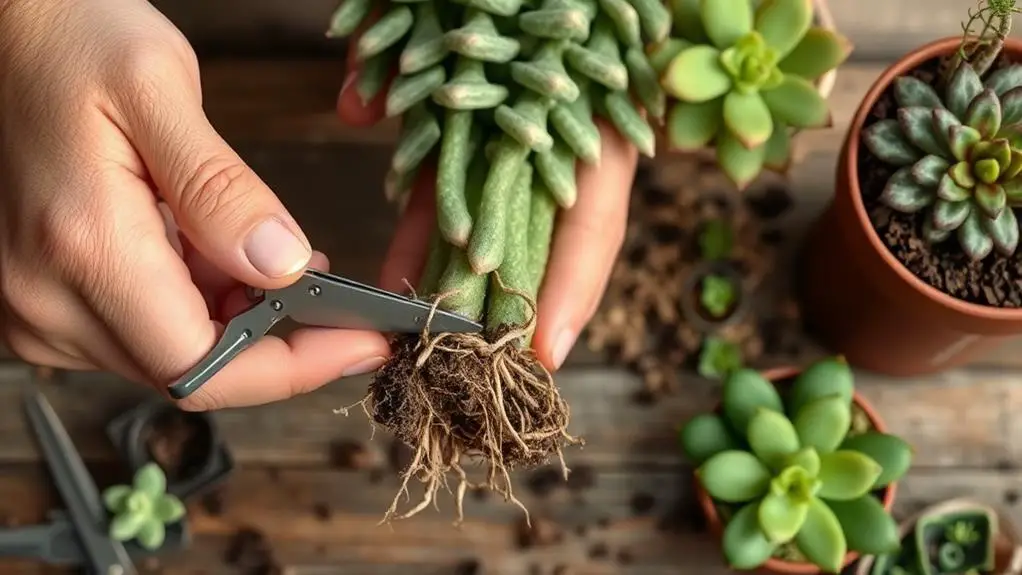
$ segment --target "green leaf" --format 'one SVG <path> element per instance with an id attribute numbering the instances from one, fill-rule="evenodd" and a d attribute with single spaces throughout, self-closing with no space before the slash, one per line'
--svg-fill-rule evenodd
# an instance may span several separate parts
<path id="1" fill-rule="evenodd" d="M 985 218 L 983 221 L 984 229 L 993 242 L 994 248 L 1003 255 L 1008 256 L 1013 255 L 1017 248 L 1019 241 L 1019 224 L 1013 209 L 1010 206 L 1002 211 L 1000 215 L 995 219 L 991 219 Z"/>
<path id="2" fill-rule="evenodd" d="M 153 551 L 161 547 L 165 539 L 165 525 L 155 518 L 151 518 L 142 524 L 137 533 L 137 540 L 142 547 L 148 550 Z"/>
<path id="3" fill-rule="evenodd" d="M 771 477 L 770 470 L 751 453 L 738 450 L 729 450 L 717 454 L 709 458 L 696 470 L 696 474 L 706 491 L 714 498 L 729 503 L 739 503 L 746 502 L 761 496 L 767 491 Z"/>
<path id="4" fill-rule="evenodd" d="M 846 501 L 827 500 L 826 504 L 832 511 L 839 522 L 846 539 L 848 549 L 867 555 L 877 555 L 897 552 L 901 548 L 897 524 L 878 499 L 869 493 L 858 498 Z"/>
<path id="5" fill-rule="evenodd" d="M 703 43 L 709 40 L 702 26 L 700 11 L 700 0 L 668 0 L 672 14 L 672 23 L 675 33 L 691 43 Z"/>
<path id="6" fill-rule="evenodd" d="M 897 114 L 898 122 L 905 137 L 915 146 L 928 154 L 943 155 L 945 152 L 943 140 L 935 131 L 933 121 L 932 109 L 919 107 L 898 108 Z"/>
<path id="7" fill-rule="evenodd" d="M 701 282 L 700 304 L 712 316 L 716 318 L 723 318 L 731 308 L 736 298 L 736 288 L 729 277 L 713 275 L 707 275 Z"/>
<path id="8" fill-rule="evenodd" d="M 942 157 L 935 155 L 927 155 L 914 164 L 911 171 L 912 179 L 922 186 L 928 188 L 934 188 L 938 186 L 950 167 L 949 163 Z"/>
<path id="9" fill-rule="evenodd" d="M 722 218 L 713 218 L 705 221 L 699 236 L 700 253 L 704 260 L 718 260 L 727 258 L 730 254 L 734 244 L 734 234 L 730 225 Z"/>
<path id="10" fill-rule="evenodd" d="M 821 568 L 824 572 L 838 574 L 842 568 L 847 550 L 847 544 L 840 523 L 831 509 L 820 499 L 814 498 L 811 502 L 803 525 L 795 539 L 797 547 L 807 559 Z"/>
<path id="11" fill-rule="evenodd" d="M 898 169 L 889 179 L 879 199 L 887 206 L 904 213 L 913 213 L 933 203 L 936 195 L 935 191 L 916 182 L 912 175 L 912 166 L 907 166 Z"/>
<path id="12" fill-rule="evenodd" d="M 984 82 L 984 86 L 993 90 L 999 96 L 1003 96 L 1010 91 L 1022 86 L 1022 66 L 1017 64 L 1013 64 L 991 72 Z"/>
<path id="13" fill-rule="evenodd" d="M 1000 175 L 1000 166 L 995 158 L 985 158 L 974 161 L 973 170 L 977 178 L 983 183 L 988 185 L 995 183 Z"/>
<path id="14" fill-rule="evenodd" d="M 882 471 L 870 489 L 876 489 L 886 486 L 902 477 L 910 467 L 913 453 L 910 445 L 899 437 L 891 434 L 874 431 L 869 431 L 865 433 L 847 438 L 840 447 L 841 450 L 851 450 L 865 454 L 881 466 Z"/>
<path id="15" fill-rule="evenodd" d="M 982 222 L 984 218 L 979 210 L 972 210 L 969 215 L 962 224 L 957 229 L 957 237 L 959 244 L 968 256 L 975 261 L 981 260 L 988 256 L 992 250 L 993 246 L 993 240 L 986 232 Z"/>
<path id="16" fill-rule="evenodd" d="M 779 69 L 786 73 L 800 76 L 814 82 L 826 73 L 836 68 L 847 59 L 852 50 L 852 46 L 848 39 L 835 31 L 819 27 L 813 27 L 808 30 L 801 40 L 789 54 L 779 64 Z"/>
<path id="17" fill-rule="evenodd" d="M 848 402 L 841 394 L 835 394 L 817 399 L 807 404 L 798 411 L 794 419 L 794 423 L 802 446 L 815 448 L 822 458 L 824 454 L 834 451 L 847 434 L 851 423 L 851 410 Z"/>
<path id="18" fill-rule="evenodd" d="M 758 93 L 744 93 L 736 91 L 731 91 L 725 97 L 724 102 L 723 115 L 726 126 L 739 140 L 746 148 L 753 148 L 763 145 L 768 139 L 773 129 L 773 124 L 771 114 L 765 103 Z"/>
<path id="19" fill-rule="evenodd" d="M 976 181 L 972 173 L 971 164 L 966 161 L 959 161 L 949 168 L 947 175 L 950 177 L 951 182 L 947 183 L 942 182 L 942 186 L 950 186 L 952 182 L 955 185 L 954 189 L 950 187 L 946 190 L 939 190 L 938 194 L 945 199 L 949 201 L 959 201 L 971 197 L 971 189 L 976 185 Z"/>
<path id="20" fill-rule="evenodd" d="M 813 9 L 812 0 L 763 0 L 756 11 L 754 29 L 762 35 L 768 45 L 777 51 L 779 57 L 783 59 L 794 49 L 812 24 Z"/>
<path id="21" fill-rule="evenodd" d="M 668 112 L 666 122 L 666 135 L 670 148 L 681 151 L 693 151 L 707 146 L 717 134 L 722 122 L 723 98 L 718 98 L 706 102 L 694 103 L 675 101 Z"/>
<path id="22" fill-rule="evenodd" d="M 806 517 L 810 501 L 795 500 L 787 495 L 771 492 L 766 495 L 761 502 L 758 512 L 758 518 L 760 526 L 767 539 L 776 544 L 785 543 L 793 539 L 801 527 Z"/>
<path id="23" fill-rule="evenodd" d="M 719 337 L 709 336 L 703 339 L 697 371 L 701 376 L 710 379 L 721 379 L 738 369 L 742 368 L 742 357 L 739 345 Z"/>
<path id="24" fill-rule="evenodd" d="M 722 539 L 722 546 L 726 560 L 731 568 L 738 570 L 748 570 L 757 568 L 770 558 L 776 548 L 775 544 L 770 542 L 761 528 L 758 519 L 760 502 L 756 502 L 744 506 L 737 511 L 725 527 Z"/>
<path id="25" fill-rule="evenodd" d="M 980 181 L 974 189 L 974 197 L 977 205 L 987 218 L 997 218 L 1005 208 L 1007 199 L 1004 189 L 1000 186 L 996 184 L 990 184 Z"/>
<path id="26" fill-rule="evenodd" d="M 951 127 L 962 125 L 958 118 L 946 109 L 938 108 L 931 111 L 934 129 L 934 133 L 941 138 L 942 147 L 946 152 L 942 154 L 946 159 L 951 159 L 947 156 L 952 155 L 950 139 L 951 139 Z"/>
<path id="27" fill-rule="evenodd" d="M 752 8 L 749 0 L 717 0 L 707 1 L 700 2 L 700 13 L 704 29 L 707 35 L 716 47 L 722 50 L 731 46 L 740 38 L 752 30 Z"/>
<path id="28" fill-rule="evenodd" d="M 668 94 L 682 101 L 693 103 L 705 102 L 722 96 L 729 91 L 732 85 L 732 80 L 720 63 L 720 52 L 711 46 L 703 45 L 695 45 L 680 52 L 668 66 L 661 80 L 662 86 Z"/>
<path id="29" fill-rule="evenodd" d="M 792 127 L 805 129 L 810 128 L 822 128 L 831 124 L 831 117 L 827 102 L 808 80 L 794 75 L 785 75 L 780 85 L 773 89 L 760 91 L 762 98 L 771 112 L 782 122 Z"/>
<path id="30" fill-rule="evenodd" d="M 787 466 L 796 466 L 804 469 L 809 476 L 815 477 L 818 475 L 820 467 L 820 459 L 819 455 L 813 447 L 805 447 L 792 454 L 787 459 Z"/>
<path id="31" fill-rule="evenodd" d="M 789 128 L 783 124 L 774 119 L 774 127 L 769 138 L 764 146 L 765 150 L 764 161 L 764 167 L 775 171 L 782 172 L 786 171 L 790 167 L 791 159 L 791 134 Z"/>
<path id="32" fill-rule="evenodd" d="M 104 490 L 102 495 L 105 507 L 110 512 L 115 514 L 119 513 L 125 509 L 125 504 L 128 497 L 132 491 L 131 487 L 127 485 L 113 485 Z"/>
<path id="33" fill-rule="evenodd" d="M 984 88 L 978 75 L 969 63 L 963 60 L 953 73 L 948 83 L 944 100 L 949 110 L 957 117 L 964 118 L 972 101 Z"/>
<path id="34" fill-rule="evenodd" d="M 723 419 L 715 414 L 701 414 L 694 417 L 683 426 L 679 433 L 679 438 L 682 449 L 689 461 L 695 465 L 700 465 L 713 456 L 724 451 L 739 449 L 739 442 L 733 436 Z"/>
<path id="35" fill-rule="evenodd" d="M 1002 127 L 1015 125 L 1022 121 L 1022 86 L 1011 90 L 1000 97 L 1000 103 L 1002 111 Z"/>
<path id="36" fill-rule="evenodd" d="M 795 378 L 790 389 L 787 402 L 788 412 L 795 415 L 807 404 L 818 399 L 837 394 L 844 398 L 850 407 L 854 391 L 854 376 L 851 366 L 840 356 L 822 358 L 807 367 Z"/>
<path id="37" fill-rule="evenodd" d="M 977 130 L 986 138 L 991 138 L 1000 130 L 1002 119 L 1001 103 L 994 91 L 990 89 L 985 89 L 972 101 L 964 119 L 967 125 Z"/>
<path id="38" fill-rule="evenodd" d="M 179 498 L 172 494 L 163 494 L 155 503 L 153 511 L 155 517 L 165 523 L 173 523 L 179 520 L 185 515 L 186 509 L 183 503 Z"/>
<path id="39" fill-rule="evenodd" d="M 148 516 L 143 514 L 127 513 L 121 513 L 113 517 L 110 523 L 109 530 L 109 536 L 116 541 L 124 542 L 130 540 L 137 534 L 143 523 L 147 520 Z"/>
<path id="40" fill-rule="evenodd" d="M 950 128 L 949 143 L 952 153 L 957 160 L 961 161 L 965 161 L 969 159 L 969 150 L 976 144 L 980 142 L 982 137 L 979 131 L 965 125 L 957 125 Z"/>
<path id="41" fill-rule="evenodd" d="M 932 86 L 912 76 L 900 76 L 893 81 L 895 98 L 900 108 L 915 107 L 921 107 L 929 109 L 944 108 L 943 102 Z"/>
<path id="42" fill-rule="evenodd" d="M 776 472 L 786 467 L 786 458 L 797 452 L 800 447 L 798 435 L 793 425 L 785 415 L 770 409 L 760 408 L 749 422 L 748 433 L 748 440 L 753 453 L 763 462 Z"/>
<path id="43" fill-rule="evenodd" d="M 842 501 L 854 499 L 868 493 L 882 472 L 881 465 L 865 454 L 855 450 L 839 450 L 828 453 L 820 454 L 820 470 L 818 476 L 823 484 L 817 496 L 825 499 Z"/>
<path id="44" fill-rule="evenodd" d="M 932 213 L 932 220 L 934 228 L 938 230 L 953 230 L 957 228 L 962 224 L 972 211 L 972 202 L 965 200 L 955 202 L 951 202 L 943 199 L 939 199 L 934 206 Z"/>
<path id="45" fill-rule="evenodd" d="M 740 191 L 745 189 L 762 171 L 766 151 L 764 146 L 748 149 L 733 135 L 728 130 L 722 130 L 718 135 L 716 146 L 716 154 L 717 162 L 724 173 Z"/>
<path id="46" fill-rule="evenodd" d="M 155 499 L 165 492 L 166 486 L 166 479 L 163 471 L 155 462 L 149 462 L 138 469 L 133 479 L 133 485 L 136 491 L 140 491 Z"/>
<path id="47" fill-rule="evenodd" d="M 784 407 L 781 398 L 773 384 L 764 378 L 756 371 L 749 369 L 740 369 L 731 374 L 722 384 L 722 406 L 726 419 L 734 430 L 743 438 L 747 437 L 749 424 L 760 408 L 770 409 L 779 413 L 784 413 Z"/>
<path id="48" fill-rule="evenodd" d="M 886 119 L 873 123 L 862 130 L 861 137 L 864 143 L 871 153 L 883 162 L 895 166 L 903 166 L 912 164 L 924 155 L 903 135 L 899 122 L 893 119 Z"/>

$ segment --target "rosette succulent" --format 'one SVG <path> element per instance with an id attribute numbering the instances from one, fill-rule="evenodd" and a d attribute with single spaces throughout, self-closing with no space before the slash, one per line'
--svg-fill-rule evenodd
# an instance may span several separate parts
<path id="1" fill-rule="evenodd" d="M 894 96 L 898 106 L 897 119 L 880 120 L 861 131 L 863 142 L 872 154 L 885 163 L 898 168 L 889 178 L 880 197 L 881 201 L 892 209 L 904 213 L 924 212 L 923 231 L 928 242 L 941 242 L 955 235 L 961 249 L 973 260 L 982 260 L 995 250 L 1006 256 L 1015 253 L 1019 240 L 1019 223 L 1013 209 L 1022 203 L 1022 65 L 1011 65 L 991 72 L 984 81 L 968 61 L 960 61 L 940 93 L 926 82 L 911 76 L 898 77 L 893 83 Z"/>
<path id="2" fill-rule="evenodd" d="M 179 498 L 166 492 L 166 478 L 162 470 L 157 464 L 150 462 L 139 468 L 135 474 L 131 485 L 114 485 L 104 491 L 103 496 L 105 506 L 113 515 L 109 530 L 109 536 L 118 541 L 127 541 L 135 538 L 141 546 L 150 550 L 158 549 L 163 544 L 166 535 L 165 526 L 179 520 L 185 515 L 185 506 Z"/>
<path id="3" fill-rule="evenodd" d="M 848 550 L 868 554 L 890 553 L 901 547 L 896 524 L 874 493 L 899 479 L 910 467 L 911 449 L 901 438 L 871 429 L 868 418 L 853 405 L 853 379 L 851 369 L 840 357 L 820 361 L 799 374 L 783 396 L 773 384 L 751 369 L 739 369 L 724 379 L 721 412 L 695 416 L 681 429 L 681 443 L 688 458 L 697 466 L 696 477 L 724 515 L 729 515 L 723 535 L 723 551 L 729 564 L 736 569 L 755 569 L 770 558 L 795 556 L 833 574 L 841 570 Z"/>
<path id="4" fill-rule="evenodd" d="M 812 83 L 844 61 L 852 50 L 849 41 L 832 30 L 812 26 L 813 12 L 812 0 L 673 0 L 673 36 L 651 48 L 651 61 L 661 73 L 661 83 L 671 100 L 666 119 L 667 140 L 672 149 L 691 150 L 713 144 L 720 167 L 739 188 L 745 187 L 765 167 L 783 171 L 790 162 L 792 128 L 820 128 L 830 124 L 830 111 L 826 101 Z"/>

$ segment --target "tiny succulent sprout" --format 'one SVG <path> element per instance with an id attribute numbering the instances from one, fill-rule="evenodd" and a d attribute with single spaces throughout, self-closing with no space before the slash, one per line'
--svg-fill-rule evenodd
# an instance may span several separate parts
<path id="1" fill-rule="evenodd" d="M 718 506 L 734 510 L 723 533 L 723 552 L 731 567 L 742 570 L 756 569 L 787 545 L 793 545 L 805 560 L 827 573 L 839 573 L 850 550 L 865 554 L 885 554 L 901 549 L 897 525 L 874 493 L 901 478 L 909 468 L 912 452 L 907 444 L 895 436 L 873 430 L 852 434 L 853 406 L 853 380 L 850 367 L 840 358 L 827 358 L 805 369 L 793 382 L 784 399 L 773 384 L 758 373 L 745 368 L 734 371 L 723 381 L 721 409 L 716 413 L 698 415 L 681 429 L 680 440 L 687 457 L 695 464 L 698 481 Z"/>
<path id="2" fill-rule="evenodd" d="M 714 318 L 719 319 L 725 317 L 732 308 L 737 296 L 735 286 L 729 277 L 711 274 L 704 277 L 701 283 L 700 304 Z"/>
<path id="3" fill-rule="evenodd" d="M 765 167 L 783 172 L 790 162 L 792 129 L 822 128 L 832 120 L 827 103 L 812 83 L 844 61 L 851 51 L 851 44 L 837 32 L 812 25 L 814 11 L 812 0 L 678 0 L 672 3 L 675 36 L 650 48 L 650 62 L 660 70 L 662 87 L 672 99 L 666 119 L 667 140 L 672 149 L 693 150 L 713 144 L 720 167 L 739 188 L 745 188 Z"/>
<path id="4" fill-rule="evenodd" d="M 708 379 L 721 379 L 742 366 L 742 360 L 741 349 L 739 345 L 722 338 L 708 335 L 703 341 L 697 368 L 699 374 Z"/>
<path id="5" fill-rule="evenodd" d="M 150 462 L 138 469 L 131 485 L 114 485 L 105 490 L 103 494 L 104 504 L 113 515 L 109 529 L 109 536 L 116 541 L 127 541 L 135 538 L 141 546 L 149 550 L 155 550 L 162 546 L 166 533 L 166 526 L 179 520 L 185 515 L 185 506 L 179 498 L 172 494 L 166 493 L 166 478 L 163 471 L 157 464 Z"/>
<path id="6" fill-rule="evenodd" d="M 968 61 L 962 61 L 953 71 L 942 96 L 928 84 L 912 76 L 904 76 L 894 80 L 894 95 L 898 105 L 897 118 L 881 120 L 865 128 L 862 133 L 864 144 L 875 157 L 898 169 L 888 178 L 880 200 L 892 209 L 904 213 L 924 212 L 923 227 L 926 239 L 931 242 L 942 242 L 954 234 L 961 249 L 973 260 L 982 260 L 995 251 L 1006 256 L 1014 255 L 1019 241 L 1019 223 L 1013 208 L 1022 205 L 1022 65 L 1011 65 L 992 72 L 983 81 Z"/>

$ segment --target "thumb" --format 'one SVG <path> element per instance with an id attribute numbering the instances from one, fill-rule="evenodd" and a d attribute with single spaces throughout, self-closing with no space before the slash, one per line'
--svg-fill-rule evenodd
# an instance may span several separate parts
<path id="1" fill-rule="evenodd" d="M 198 101 L 177 102 L 150 108 L 133 123 L 133 141 L 161 195 L 174 215 L 175 221 L 194 247 L 223 272 L 248 285 L 265 289 L 282 287 L 294 282 L 310 261 L 312 251 L 307 238 L 276 196 L 262 180 L 216 132 L 209 123 Z"/>

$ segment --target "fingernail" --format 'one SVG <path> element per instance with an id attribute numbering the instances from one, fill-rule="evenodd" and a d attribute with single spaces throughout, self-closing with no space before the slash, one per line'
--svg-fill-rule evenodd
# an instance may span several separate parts
<path id="1" fill-rule="evenodd" d="M 556 337 L 553 352 L 553 358 L 556 368 L 560 368 L 575 344 L 576 338 L 575 334 L 569 330 L 564 330 Z"/>
<path id="2" fill-rule="evenodd" d="M 376 356 L 361 361 L 350 367 L 343 372 L 342 377 L 348 377 L 360 375 L 372 372 L 382 367 L 386 360 L 384 357 Z"/>
<path id="3" fill-rule="evenodd" d="M 244 251 L 251 264 L 264 275 L 274 278 L 292 274 L 304 268 L 311 257 L 311 249 L 306 240 L 300 237 L 277 218 L 269 218 L 250 232 L 244 243 Z"/>

